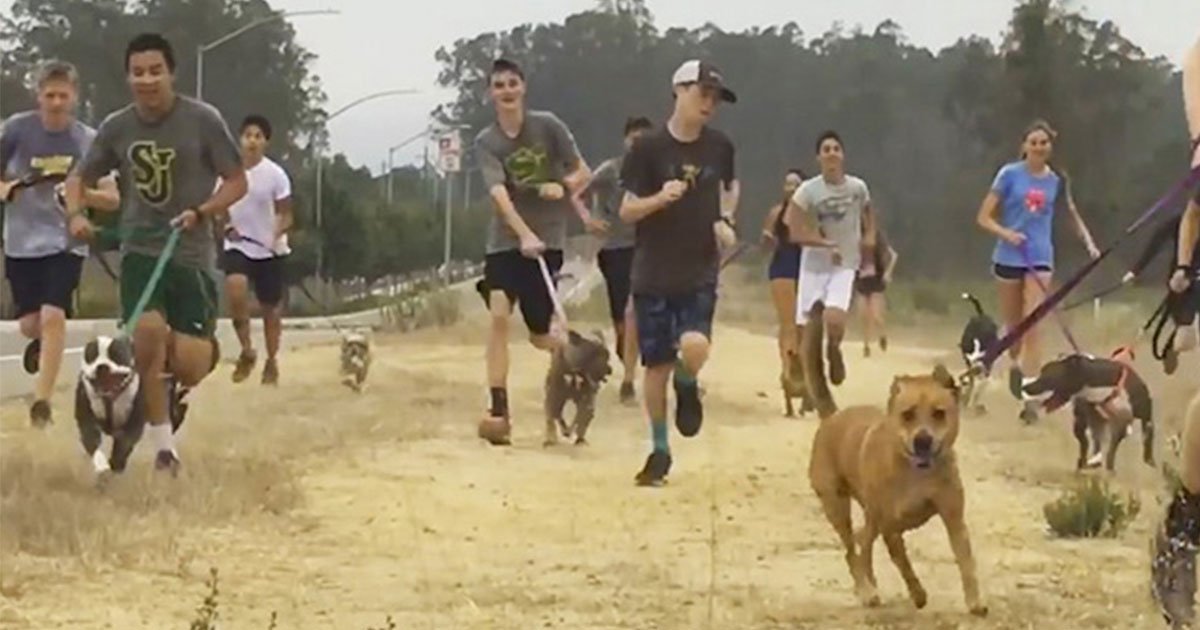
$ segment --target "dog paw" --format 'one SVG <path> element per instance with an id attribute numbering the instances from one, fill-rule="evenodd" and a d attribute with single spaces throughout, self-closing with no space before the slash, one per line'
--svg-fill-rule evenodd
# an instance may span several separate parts
<path id="1" fill-rule="evenodd" d="M 587 446 L 588 444 L 587 440 L 583 437 L 577 437 L 574 443 L 577 446 Z"/>
<path id="2" fill-rule="evenodd" d="M 881 599 L 874 587 L 863 587 L 858 589 L 858 597 L 863 606 L 869 608 L 874 608 L 881 605 Z"/>
<path id="3" fill-rule="evenodd" d="M 927 605 L 928 599 L 927 592 L 919 584 L 910 590 L 910 597 L 914 605 L 918 610 L 923 609 Z"/>
<path id="4" fill-rule="evenodd" d="M 93 486 L 96 490 L 102 492 L 106 491 L 111 484 L 115 474 L 111 469 L 109 470 L 97 471 L 94 476 Z"/>
<path id="5" fill-rule="evenodd" d="M 981 603 L 976 603 L 976 604 L 969 606 L 969 613 L 977 617 L 987 617 L 989 610 L 987 606 Z"/>

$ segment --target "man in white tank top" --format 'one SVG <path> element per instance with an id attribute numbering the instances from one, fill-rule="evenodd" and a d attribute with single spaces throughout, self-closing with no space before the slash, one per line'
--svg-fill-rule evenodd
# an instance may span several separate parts
<path id="1" fill-rule="evenodd" d="M 290 252 L 287 241 L 287 232 L 293 221 L 290 178 L 284 169 L 263 154 L 271 138 L 271 125 L 265 117 L 251 114 L 242 122 L 240 136 L 243 164 L 247 172 L 248 188 L 247 194 L 230 208 L 224 243 L 223 267 L 226 274 L 225 287 L 231 318 L 242 348 L 232 377 L 235 383 L 244 381 L 252 372 L 257 360 L 257 353 L 251 340 L 249 290 L 252 285 L 260 306 L 263 320 L 267 358 L 262 375 L 263 385 L 275 385 L 278 380 L 277 353 L 280 345 L 282 308 L 285 289 L 284 259 Z"/>

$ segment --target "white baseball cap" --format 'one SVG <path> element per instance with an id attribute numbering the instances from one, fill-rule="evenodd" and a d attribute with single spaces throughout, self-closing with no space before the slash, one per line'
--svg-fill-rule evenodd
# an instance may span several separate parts
<path id="1" fill-rule="evenodd" d="M 730 103 L 737 103 L 737 95 L 725 85 L 722 75 L 716 67 L 704 61 L 693 59 L 682 63 L 672 76 L 672 85 L 675 86 L 696 83 L 718 89 L 723 100 Z"/>

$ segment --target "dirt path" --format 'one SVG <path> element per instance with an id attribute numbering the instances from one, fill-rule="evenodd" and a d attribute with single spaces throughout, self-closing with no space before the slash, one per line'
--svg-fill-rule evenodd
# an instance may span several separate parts
<path id="1" fill-rule="evenodd" d="M 1017 425 L 1014 406 L 995 391 L 993 417 L 968 420 L 958 447 L 968 493 L 968 519 L 991 617 L 976 621 L 965 613 L 957 571 L 942 529 L 935 521 L 908 538 L 914 565 L 931 596 L 928 610 L 914 611 L 886 554 L 875 554 L 884 607 L 866 612 L 854 600 L 840 549 L 808 486 L 805 466 L 816 421 L 781 418 L 773 340 L 732 329 L 719 329 L 712 367 L 704 376 L 708 419 L 701 435 L 689 441 L 672 434 L 675 467 L 667 488 L 637 489 L 631 479 L 643 461 L 649 434 L 639 410 L 618 406 L 613 384 L 602 393 L 601 411 L 587 448 L 541 449 L 540 384 L 544 359 L 514 343 L 515 446 L 491 449 L 474 438 L 474 420 L 482 408 L 479 331 L 465 328 L 380 340 L 370 390 L 360 398 L 335 385 L 336 347 L 290 352 L 284 359 L 284 384 L 277 390 L 230 385 L 226 369 L 197 395 L 182 447 L 186 473 L 176 482 L 151 476 L 144 447 L 128 476 L 102 496 L 87 487 L 86 463 L 79 453 L 66 399 L 56 401 L 60 419 L 46 436 L 27 431 L 21 405 L 1 408 L 0 628 L 186 628 L 205 593 L 203 582 L 211 566 L 220 569 L 221 630 L 267 628 L 271 611 L 278 611 L 278 628 L 359 630 L 382 625 L 387 614 L 403 629 L 814 628 L 1160 628 L 1147 594 L 1147 536 L 1156 514 L 1157 474 L 1137 462 L 1137 440 L 1123 447 L 1118 476 L 1122 486 L 1139 490 L 1145 506 L 1134 527 L 1117 540 L 1066 543 L 1046 536 L 1040 507 L 1073 477 L 1073 442 L 1062 414 L 1030 429 Z M 850 360 L 850 382 L 837 393 L 840 403 L 881 402 L 894 373 L 924 371 L 933 364 L 934 354 L 899 348 L 882 357 Z"/>

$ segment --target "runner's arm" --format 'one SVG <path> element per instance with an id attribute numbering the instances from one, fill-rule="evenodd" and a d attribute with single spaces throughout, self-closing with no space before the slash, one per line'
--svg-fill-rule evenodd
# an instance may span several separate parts
<path id="1" fill-rule="evenodd" d="M 100 126 L 82 158 L 71 170 L 64 184 L 65 211 L 69 222 L 78 215 L 82 215 L 84 209 L 89 205 L 87 195 L 89 190 L 101 187 L 101 179 L 111 179 L 111 175 L 119 166 L 119 161 L 112 136 L 112 128 L 106 119 Z M 116 210 L 108 203 L 113 199 L 99 199 L 102 203 L 95 207 L 102 210 Z M 119 194 L 116 202 L 119 207 Z"/>
<path id="2" fill-rule="evenodd" d="M 1067 197 L 1066 206 L 1070 215 L 1077 235 L 1090 253 L 1099 251 L 1082 215 L 1075 202 L 1069 186 L 1067 186 L 1065 191 Z"/>
<path id="3" fill-rule="evenodd" d="M 980 207 L 977 217 L 977 224 L 986 231 L 1002 239 L 1006 239 L 1010 236 L 1012 231 L 1000 224 L 999 220 L 1000 202 L 1000 196 L 993 190 L 989 190 Z"/>
<path id="4" fill-rule="evenodd" d="M 788 204 L 785 214 L 785 224 L 787 225 L 792 242 L 807 247 L 835 248 L 836 244 L 822 235 L 814 217 L 810 211 L 805 207 L 797 204 L 795 196 Z"/>
<path id="5" fill-rule="evenodd" d="M 274 197 L 275 219 L 276 227 L 274 236 L 277 240 L 290 230 L 294 223 L 293 205 L 290 175 L 281 167 L 276 170 L 278 177 Z"/>
<path id="6" fill-rule="evenodd" d="M 1200 261 L 1192 260 L 1192 256 L 1200 236 L 1200 202 L 1193 200 L 1189 204 L 1180 222 L 1177 257 L 1177 266 L 1191 268 L 1195 265 L 1200 265 Z"/>
<path id="7" fill-rule="evenodd" d="M 1186 56 L 1183 65 L 1183 87 L 1185 107 L 1189 131 L 1189 136 L 1194 142 L 1200 138 L 1200 39 L 1197 39 Z M 1194 145 L 1193 150 L 1193 156 L 1192 167 L 1200 165 L 1200 145 Z"/>
<path id="8" fill-rule="evenodd" d="M 84 199 L 83 203 L 86 207 L 106 212 L 114 212 L 120 209 L 120 196 L 114 175 L 109 175 L 98 180 L 95 188 L 85 188 L 83 193 Z"/>
<path id="9" fill-rule="evenodd" d="M 897 264 L 899 256 L 897 251 L 888 244 L 888 250 L 890 254 L 890 259 L 886 270 L 882 276 L 885 282 L 890 282 Z"/>
<path id="10" fill-rule="evenodd" d="M 766 216 L 763 227 L 763 233 L 764 237 L 775 239 L 774 228 L 776 223 L 780 218 L 784 211 L 785 206 L 781 203 L 771 207 Z"/>
<path id="11" fill-rule="evenodd" d="M 868 202 L 864 207 L 863 213 L 862 232 L 862 244 L 863 248 L 870 250 L 874 248 L 878 244 L 875 213 L 872 204 Z"/>

